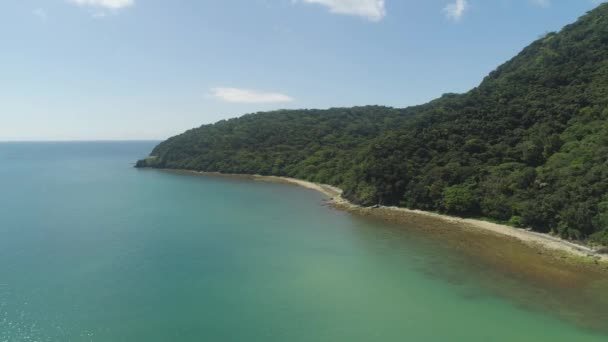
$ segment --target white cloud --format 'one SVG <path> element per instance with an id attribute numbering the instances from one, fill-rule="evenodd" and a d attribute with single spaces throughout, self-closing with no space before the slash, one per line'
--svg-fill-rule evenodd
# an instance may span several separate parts
<path id="1" fill-rule="evenodd" d="M 132 6 L 135 4 L 135 0 L 66 0 L 69 2 L 81 6 L 101 7 L 109 9 L 116 10 Z"/>
<path id="2" fill-rule="evenodd" d="M 544 8 L 547 8 L 551 6 L 551 0 L 532 0 L 532 1 L 534 4 Z"/>
<path id="3" fill-rule="evenodd" d="M 33 11 L 33 15 L 39 18 L 40 20 L 45 21 L 48 19 L 48 13 L 42 8 L 38 8 Z"/>
<path id="4" fill-rule="evenodd" d="M 451 19 L 455 21 L 459 21 L 469 7 L 467 0 L 455 0 L 454 2 L 449 4 L 445 6 L 443 10 L 448 19 Z"/>
<path id="5" fill-rule="evenodd" d="M 241 103 L 271 103 L 290 102 L 294 100 L 289 96 L 281 93 L 269 92 L 264 92 L 252 90 L 226 87 L 217 87 L 211 89 L 211 96 L 218 99 L 226 102 Z"/>
<path id="6" fill-rule="evenodd" d="M 371 21 L 379 21 L 385 17 L 386 13 L 385 4 L 385 0 L 299 0 L 305 3 L 312 4 L 318 4 L 329 8 L 330 12 L 337 14 L 357 16 L 363 17 Z M 298 0 L 294 0 L 295 3 Z"/>

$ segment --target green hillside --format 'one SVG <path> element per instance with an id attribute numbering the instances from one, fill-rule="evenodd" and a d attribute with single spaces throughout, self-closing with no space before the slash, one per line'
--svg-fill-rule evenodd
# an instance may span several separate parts
<path id="1" fill-rule="evenodd" d="M 350 200 L 365 205 L 394 205 L 472 217 L 484 217 L 544 232 L 554 231 L 567 238 L 588 239 L 608 245 L 608 4 L 600 6 L 559 32 L 546 35 L 525 48 L 521 53 L 488 75 L 478 87 L 464 94 L 448 94 L 425 105 L 401 109 L 374 106 L 323 110 L 287 110 L 253 114 L 200 127 L 171 138 L 155 147 L 149 158 L 139 161 L 136 166 L 286 176 L 340 186 Z"/>

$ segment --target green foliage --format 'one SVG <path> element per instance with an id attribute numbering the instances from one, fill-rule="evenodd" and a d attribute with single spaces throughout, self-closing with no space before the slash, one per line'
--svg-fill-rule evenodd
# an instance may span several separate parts
<path id="1" fill-rule="evenodd" d="M 603 230 L 593 234 L 590 236 L 590 240 L 596 243 L 601 245 L 608 246 L 608 230 Z"/>
<path id="2" fill-rule="evenodd" d="M 463 215 L 469 214 L 476 211 L 477 204 L 477 197 L 472 190 L 468 187 L 464 185 L 457 185 L 445 188 L 443 195 L 443 205 L 445 209 L 448 213 Z"/>
<path id="3" fill-rule="evenodd" d="M 522 222 L 522 218 L 519 216 L 513 216 L 509 219 L 508 223 L 509 225 L 520 228 L 524 227 Z"/>
<path id="4" fill-rule="evenodd" d="M 593 219 L 594 221 L 595 232 L 590 236 L 591 240 L 597 243 L 604 245 L 608 245 L 608 194 L 603 197 L 603 201 L 598 204 L 598 212 L 597 216 Z"/>
<path id="5" fill-rule="evenodd" d="M 199 127 L 167 140 L 156 147 L 149 158 L 138 162 L 137 166 L 187 169 L 236 173 L 288 176 L 340 186 L 349 200 L 365 205 L 384 204 L 470 216 L 481 216 L 544 232 L 552 231 L 566 237 L 607 242 L 608 207 L 605 195 L 608 191 L 608 5 L 601 6 L 557 33 L 548 34 L 530 45 L 514 58 L 490 73 L 478 87 L 464 94 L 447 94 L 425 105 L 401 109 L 374 106 L 323 110 L 287 110 L 252 114 Z"/>
<path id="6" fill-rule="evenodd" d="M 598 231 L 599 230 L 604 230 L 608 231 L 608 195 L 607 195 L 603 197 L 603 201 L 602 202 L 598 204 L 598 213 L 596 217 L 594 219 L 594 223 Z"/>

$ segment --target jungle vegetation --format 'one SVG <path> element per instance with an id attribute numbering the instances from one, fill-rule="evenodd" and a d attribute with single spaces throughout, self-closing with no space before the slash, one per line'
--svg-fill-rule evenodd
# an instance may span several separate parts
<path id="1" fill-rule="evenodd" d="M 482 217 L 542 232 L 553 232 L 570 239 L 584 239 L 608 245 L 608 4 L 598 7 L 556 33 L 549 33 L 531 44 L 515 57 L 492 72 L 475 88 L 464 94 L 447 94 L 425 105 L 399 109 L 377 106 L 315 110 L 284 110 L 250 114 L 193 129 L 158 144 L 149 157 L 138 162 L 137 166 L 266 175 L 288 176 L 342 187 L 346 198 L 363 205 L 394 205 L 469 217 Z"/>

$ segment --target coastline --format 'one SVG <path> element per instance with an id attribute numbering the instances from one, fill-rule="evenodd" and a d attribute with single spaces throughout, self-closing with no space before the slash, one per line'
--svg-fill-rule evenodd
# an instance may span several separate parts
<path id="1" fill-rule="evenodd" d="M 346 211 L 367 214 L 380 212 L 380 216 L 386 217 L 394 214 L 405 216 L 414 216 L 432 218 L 453 224 L 513 239 L 537 249 L 564 253 L 591 261 L 596 262 L 608 263 L 608 255 L 599 253 L 590 247 L 578 244 L 547 234 L 516 228 L 510 226 L 477 219 L 462 218 L 424 211 L 397 207 L 382 206 L 374 207 L 363 207 L 355 204 L 342 197 L 342 190 L 336 187 L 288 177 L 236 174 L 231 174 L 185 170 L 174 170 L 166 169 L 166 171 L 203 176 L 214 176 L 250 179 L 250 180 L 294 185 L 319 192 L 326 196 L 333 207 Z"/>

